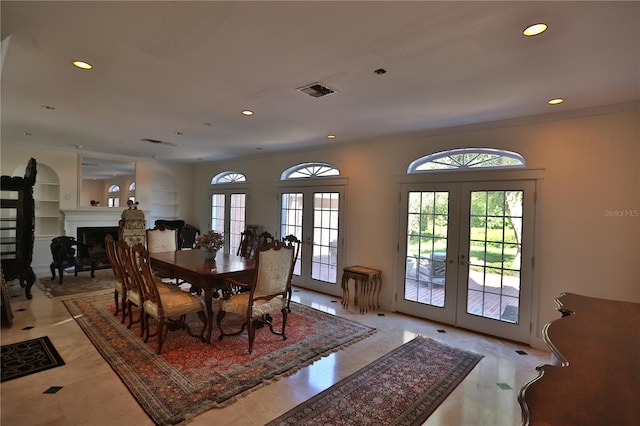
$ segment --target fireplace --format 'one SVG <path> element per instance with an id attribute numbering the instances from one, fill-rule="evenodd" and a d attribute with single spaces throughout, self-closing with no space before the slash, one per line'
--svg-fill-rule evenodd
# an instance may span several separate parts
<path id="1" fill-rule="evenodd" d="M 96 262 L 96 269 L 102 269 L 111 268 L 107 255 L 105 245 L 105 238 L 109 233 L 117 242 L 119 229 L 117 226 L 101 226 L 97 227 L 78 227 L 76 240 L 87 245 L 90 255 Z"/>

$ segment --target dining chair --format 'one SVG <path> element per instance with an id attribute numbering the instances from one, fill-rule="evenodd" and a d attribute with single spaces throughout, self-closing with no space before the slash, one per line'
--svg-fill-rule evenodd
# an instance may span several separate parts
<path id="1" fill-rule="evenodd" d="M 123 282 L 124 281 L 123 274 L 122 264 L 117 254 L 116 243 L 111 234 L 107 234 L 105 238 L 105 247 L 108 260 L 112 268 L 114 276 L 114 293 L 115 309 L 114 316 L 117 316 L 121 309 L 122 311 L 122 321 L 124 324 L 126 311 L 125 307 L 127 294 L 126 291 L 126 287 Z"/>
<path id="2" fill-rule="evenodd" d="M 291 300 L 292 296 L 292 289 L 291 280 L 295 271 L 299 256 L 301 245 L 302 243 L 295 235 L 291 234 L 282 238 L 282 241 L 288 245 L 293 246 L 294 250 L 294 258 L 292 268 L 292 273 L 288 285 L 287 308 L 288 312 L 291 312 L 290 305 Z"/>
<path id="3" fill-rule="evenodd" d="M 272 234 L 266 231 L 263 231 L 258 237 L 258 248 L 263 247 L 270 243 L 274 241 L 275 239 Z"/>
<path id="4" fill-rule="evenodd" d="M 133 324 L 140 322 L 140 337 L 144 336 L 143 309 L 143 294 L 141 289 L 139 288 L 138 283 L 134 278 L 134 271 L 137 267 L 133 261 L 130 247 L 128 243 L 124 240 L 119 239 L 116 243 L 116 254 L 120 260 L 122 268 L 122 273 L 123 287 L 126 292 L 125 309 L 122 321 L 124 323 L 125 317 L 128 316 L 129 320 L 128 328 L 131 328 Z M 133 304 L 139 309 L 139 317 L 134 322 L 133 317 Z"/>
<path id="5" fill-rule="evenodd" d="M 178 250 L 178 244 L 177 231 L 176 229 L 166 228 L 162 229 L 158 228 L 156 229 L 147 229 L 146 234 L 147 250 L 151 253 L 170 251 L 174 251 Z"/>
<path id="6" fill-rule="evenodd" d="M 173 228 L 162 226 L 160 226 L 153 229 L 146 229 L 146 237 L 147 249 L 149 253 L 176 251 L 178 250 L 178 231 Z M 180 280 L 176 278 L 162 273 L 156 272 L 159 277 L 173 280 L 175 278 L 175 286 L 181 284 Z"/>
<path id="7" fill-rule="evenodd" d="M 160 354 L 168 333 L 179 328 L 186 330 L 189 335 L 200 338 L 204 342 L 204 333 L 207 327 L 207 318 L 205 312 L 206 308 L 202 299 L 173 286 L 168 286 L 157 279 L 153 273 L 148 250 L 141 244 L 137 244 L 132 247 L 132 254 L 139 264 L 139 268 L 134 271 L 135 278 L 139 283 L 144 295 L 143 309 L 145 334 L 144 343 L 148 342 L 150 335 L 149 318 L 154 318 L 157 322 L 157 344 L 156 353 Z M 187 315 L 196 313 L 202 322 L 202 329 L 199 335 L 193 334 L 186 320 Z"/>
<path id="8" fill-rule="evenodd" d="M 219 341 L 225 336 L 232 336 L 240 334 L 247 328 L 249 343 L 249 353 L 252 352 L 256 328 L 260 328 L 264 325 L 268 325 L 270 330 L 274 334 L 283 336 L 283 340 L 286 340 L 287 304 L 288 289 L 293 269 L 294 247 L 275 240 L 257 250 L 255 274 L 250 286 L 250 291 L 237 294 L 227 294 L 219 301 L 219 310 L 216 321 L 220 332 Z M 238 331 L 228 333 L 223 330 L 222 321 L 228 313 L 244 316 L 245 320 Z M 282 322 L 281 331 L 276 331 L 273 326 L 271 314 L 278 311 L 282 312 Z M 229 278 L 228 282 L 233 286 L 242 286 L 243 284 Z"/>
<path id="9" fill-rule="evenodd" d="M 252 258 L 255 249 L 256 239 L 256 235 L 251 229 L 247 229 L 241 233 L 241 240 L 236 254 L 241 257 L 248 258 Z"/>

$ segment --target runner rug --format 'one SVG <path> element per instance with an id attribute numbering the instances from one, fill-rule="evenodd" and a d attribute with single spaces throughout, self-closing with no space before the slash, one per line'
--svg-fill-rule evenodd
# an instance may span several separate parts
<path id="1" fill-rule="evenodd" d="M 146 345 L 139 336 L 139 328 L 136 324 L 129 330 L 114 314 L 113 293 L 80 296 L 62 301 L 100 353 L 127 386 L 132 394 L 156 424 L 164 425 L 181 423 L 212 408 L 228 405 L 240 397 L 283 376 L 291 374 L 318 359 L 375 333 L 373 328 L 292 302 L 287 324 L 287 341 L 265 329 L 257 330 L 252 354 L 248 354 L 248 342 L 246 333 L 217 341 L 217 327 L 214 331 L 211 344 L 203 343 L 182 330 L 170 332 L 163 346 L 161 356 L 155 355 L 156 338 L 152 338 Z M 240 316 L 227 315 L 225 328 L 239 325 Z M 189 320 L 193 330 L 199 331 L 202 326 L 195 315 Z M 274 323 L 281 319 L 281 315 L 274 315 Z"/>
<path id="2" fill-rule="evenodd" d="M 1 346 L 0 364 L 1 382 L 7 381 L 60 366 L 65 364 L 63 360 L 47 336 L 20 342 Z"/>
<path id="3" fill-rule="evenodd" d="M 315 425 L 421 425 L 467 375 L 483 356 L 445 345 L 425 337 L 417 337 L 411 341 L 397 348 L 271 422 L 267 426 L 302 425 L 308 426 Z"/>

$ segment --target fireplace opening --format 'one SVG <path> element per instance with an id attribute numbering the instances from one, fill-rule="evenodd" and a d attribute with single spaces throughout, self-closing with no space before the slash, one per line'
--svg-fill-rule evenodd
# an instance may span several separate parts
<path id="1" fill-rule="evenodd" d="M 111 234 L 112 238 L 117 242 L 119 229 L 116 225 L 111 227 L 81 227 L 77 228 L 77 236 L 76 240 L 87 245 L 90 255 L 96 262 L 96 269 L 106 269 L 111 268 L 107 255 L 105 245 L 105 239 L 108 234 Z"/>

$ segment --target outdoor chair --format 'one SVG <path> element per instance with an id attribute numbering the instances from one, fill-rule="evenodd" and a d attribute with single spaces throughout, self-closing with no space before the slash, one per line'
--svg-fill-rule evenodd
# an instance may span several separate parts
<path id="1" fill-rule="evenodd" d="M 185 328 L 188 334 L 205 342 L 204 335 L 207 325 L 204 301 L 199 297 L 183 291 L 177 287 L 167 286 L 154 277 L 150 262 L 148 250 L 141 244 L 137 244 L 132 247 L 132 257 L 139 264 L 139 268 L 134 268 L 134 276 L 144 294 L 143 310 L 144 326 L 145 333 L 144 342 L 148 342 L 150 335 L 149 318 L 154 318 L 157 322 L 157 344 L 156 353 L 160 354 L 168 332 Z M 199 335 L 193 334 L 186 320 L 187 315 L 196 313 L 202 322 L 202 329 Z"/>
<path id="2" fill-rule="evenodd" d="M 278 241 L 274 241 L 258 249 L 256 259 L 255 275 L 250 285 L 250 291 L 237 294 L 226 294 L 219 302 L 220 309 L 217 318 L 217 324 L 220 331 L 219 341 L 225 336 L 232 336 L 240 334 L 247 328 L 249 344 L 249 353 L 252 352 L 256 329 L 268 324 L 270 330 L 273 334 L 280 335 L 286 340 L 287 304 L 288 290 L 293 269 L 294 253 L 294 247 Z M 227 313 L 237 314 L 243 316 L 244 320 L 239 330 L 234 332 L 224 332 L 222 325 L 222 321 Z M 276 331 L 273 326 L 271 314 L 278 311 L 282 312 L 282 320 L 281 331 Z M 245 284 L 231 280 L 227 281 L 233 286 L 244 286 Z"/>

